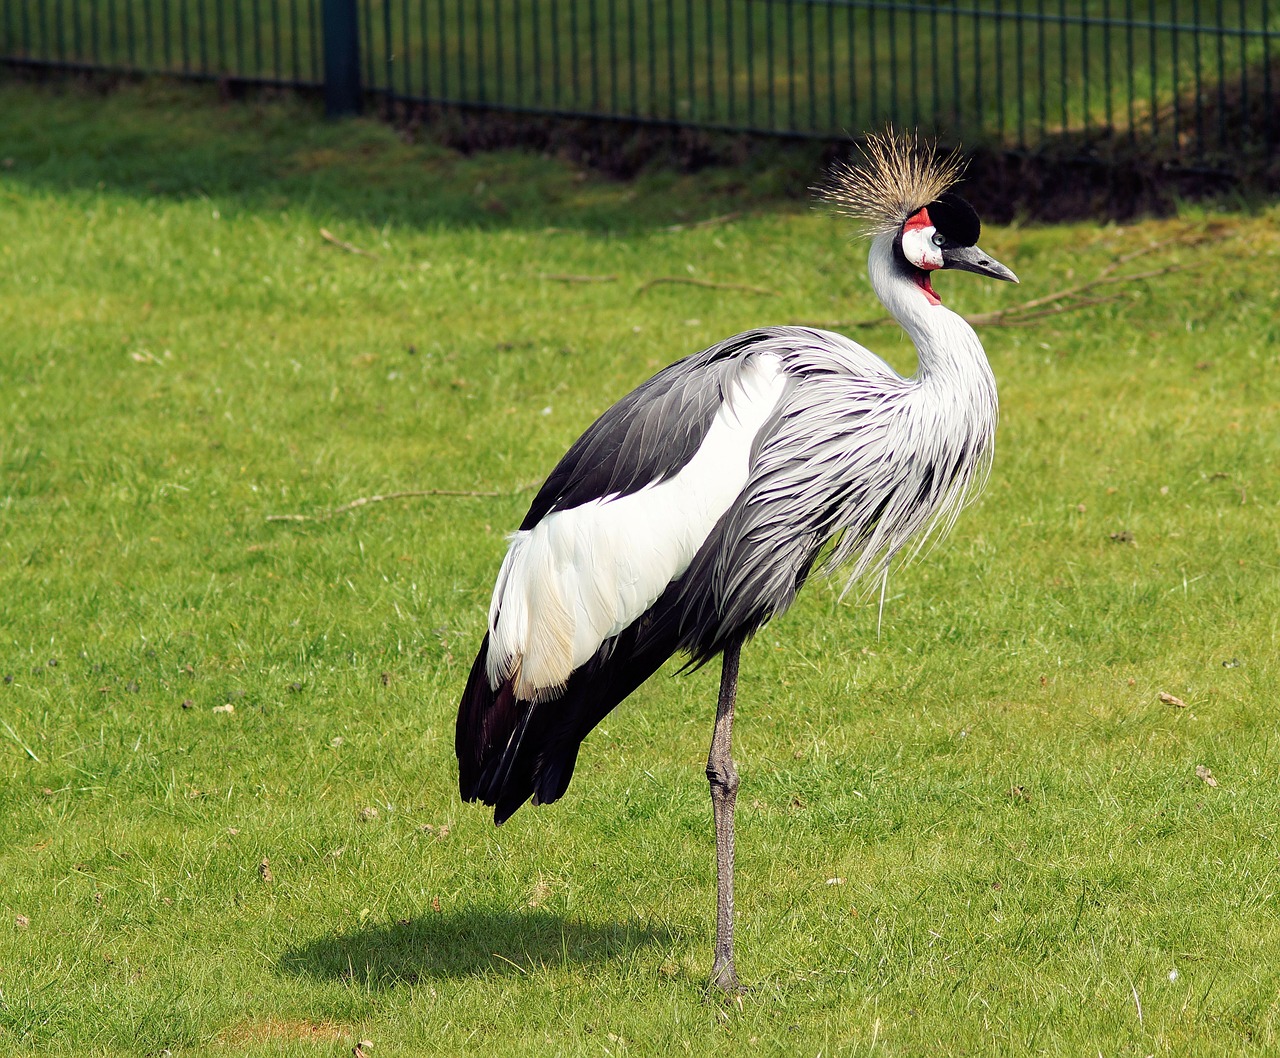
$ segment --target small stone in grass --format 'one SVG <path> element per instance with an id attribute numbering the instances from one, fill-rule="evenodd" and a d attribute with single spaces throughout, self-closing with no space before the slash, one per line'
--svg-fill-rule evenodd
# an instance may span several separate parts
<path id="1" fill-rule="evenodd" d="M 181 703 L 181 708 L 185 710 L 189 710 L 194 707 L 194 703 L 192 699 L 188 698 L 189 699 L 184 699 Z"/>
<path id="2" fill-rule="evenodd" d="M 378 818 L 379 814 L 377 808 L 370 806 L 366 806 L 360 810 L 359 817 L 362 822 L 369 822 Z"/>
<path id="3" fill-rule="evenodd" d="M 1158 699 L 1163 703 L 1178 708 L 1186 708 L 1186 703 L 1181 698 L 1162 691 L 1158 693 Z"/>
<path id="4" fill-rule="evenodd" d="M 212 711 L 215 713 L 222 713 L 229 714 L 234 713 L 234 705 L 230 703 L 225 704 L 213 707 Z"/>
<path id="5" fill-rule="evenodd" d="M 269 883 L 273 882 L 273 875 L 269 866 L 268 858 L 264 856 L 258 867 L 258 872 L 263 882 Z"/>
<path id="6" fill-rule="evenodd" d="M 1195 770 L 1196 776 L 1208 785 L 1215 788 L 1219 785 L 1211 770 L 1207 766 L 1201 765 L 1197 765 Z"/>
<path id="7" fill-rule="evenodd" d="M 17 914 L 15 917 L 15 926 L 19 929 L 25 929 L 29 928 L 30 922 L 29 918 L 22 914 Z"/>

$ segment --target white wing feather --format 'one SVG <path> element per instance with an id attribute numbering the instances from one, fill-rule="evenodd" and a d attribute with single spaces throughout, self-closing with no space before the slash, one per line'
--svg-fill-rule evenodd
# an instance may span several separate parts
<path id="1" fill-rule="evenodd" d="M 672 580 L 681 574 L 747 482 L 752 441 L 781 401 L 787 379 L 775 354 L 752 355 L 722 405 L 697 453 L 677 474 L 624 496 L 608 496 L 546 515 L 534 528 L 513 534 L 495 588 L 489 614 L 490 646 L 486 671 L 493 687 L 514 676 L 516 697 L 534 702 L 558 694 L 576 668 L 585 663 L 606 639 L 621 632 L 649 608 Z"/>

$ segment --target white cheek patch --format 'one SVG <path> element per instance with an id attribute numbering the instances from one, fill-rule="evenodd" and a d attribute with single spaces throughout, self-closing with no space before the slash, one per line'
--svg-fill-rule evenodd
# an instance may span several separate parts
<path id="1" fill-rule="evenodd" d="M 937 229 L 931 225 L 917 227 L 906 226 L 902 233 L 901 243 L 903 254 L 912 265 L 924 270 L 936 270 L 943 267 L 942 250 L 932 241 Z"/>

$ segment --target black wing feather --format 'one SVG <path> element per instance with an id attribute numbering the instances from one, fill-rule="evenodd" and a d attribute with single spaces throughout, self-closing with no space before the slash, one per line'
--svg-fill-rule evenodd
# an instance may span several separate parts
<path id="1" fill-rule="evenodd" d="M 739 356 L 770 335 L 767 331 L 746 332 L 669 366 L 607 409 L 566 452 L 535 497 L 519 529 L 528 531 L 553 510 L 570 509 L 606 496 L 625 496 L 677 474 L 697 453 L 721 405 L 728 380 L 737 369 Z"/>

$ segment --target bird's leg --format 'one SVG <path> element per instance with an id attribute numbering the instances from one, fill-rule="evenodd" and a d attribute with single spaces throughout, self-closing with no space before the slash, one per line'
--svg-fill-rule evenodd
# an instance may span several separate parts
<path id="1" fill-rule="evenodd" d="M 724 649 L 722 660 L 722 674 L 714 729 L 707 766 L 716 835 L 717 877 L 717 923 L 711 983 L 727 992 L 740 991 L 733 958 L 734 899 L 734 814 L 739 778 L 731 754 L 732 729 L 741 643 L 735 640 Z"/>

